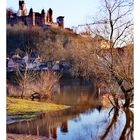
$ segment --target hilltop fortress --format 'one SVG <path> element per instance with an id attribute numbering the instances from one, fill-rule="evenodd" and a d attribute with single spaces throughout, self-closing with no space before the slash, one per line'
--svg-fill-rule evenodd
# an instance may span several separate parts
<path id="1" fill-rule="evenodd" d="M 29 14 L 26 7 L 25 2 L 24 0 L 19 0 L 19 8 L 17 13 L 16 13 L 9 9 L 7 9 L 7 24 L 13 25 L 16 24 L 21 23 L 28 26 L 32 27 L 33 26 L 39 26 L 44 27 L 44 28 L 49 26 L 53 27 L 57 27 L 64 28 L 64 16 L 60 16 L 56 18 L 56 22 L 53 22 L 53 11 L 50 7 L 47 12 L 47 14 L 43 8 L 41 12 L 42 13 L 36 12 L 34 12 L 32 7 L 29 11 Z"/>

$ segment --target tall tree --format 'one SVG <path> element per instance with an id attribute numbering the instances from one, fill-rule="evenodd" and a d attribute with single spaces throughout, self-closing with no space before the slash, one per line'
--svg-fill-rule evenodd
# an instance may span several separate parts
<path id="1" fill-rule="evenodd" d="M 92 44 L 92 47 L 87 44 L 82 44 L 86 46 L 78 48 L 77 41 L 74 45 L 72 52 L 73 59 L 75 60 L 75 71 L 80 72 L 82 71 L 82 75 L 90 78 L 96 79 L 101 86 L 101 82 L 105 82 L 113 95 L 114 103 L 112 102 L 114 106 L 118 106 L 118 98 L 116 94 L 119 88 L 124 95 L 125 99 L 124 107 L 128 107 L 131 103 L 133 99 L 133 87 L 134 89 L 133 80 L 133 13 L 133 0 L 102 0 L 102 13 L 100 12 L 101 16 L 93 22 L 92 27 L 88 25 L 88 33 L 89 31 L 93 34 L 97 34 L 93 39 L 93 35 L 89 40 Z M 74 52 L 78 52 L 77 54 Z"/>

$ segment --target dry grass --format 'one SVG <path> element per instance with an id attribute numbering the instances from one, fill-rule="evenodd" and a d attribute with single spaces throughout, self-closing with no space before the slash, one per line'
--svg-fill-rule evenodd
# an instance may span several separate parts
<path id="1" fill-rule="evenodd" d="M 7 100 L 7 114 L 23 114 L 32 112 L 33 113 L 42 112 L 46 112 L 60 110 L 65 108 L 67 106 L 62 105 L 58 105 L 51 103 L 44 102 L 32 101 L 23 99 L 19 99 L 8 97 Z"/>

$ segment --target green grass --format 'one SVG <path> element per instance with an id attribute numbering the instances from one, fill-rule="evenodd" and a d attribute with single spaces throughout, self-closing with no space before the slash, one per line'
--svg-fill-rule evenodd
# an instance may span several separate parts
<path id="1" fill-rule="evenodd" d="M 47 112 L 59 110 L 65 109 L 67 107 L 64 105 L 59 105 L 51 103 L 44 102 L 32 101 L 24 99 L 19 99 L 15 98 L 7 97 L 7 114 L 10 115 L 19 114 L 34 113 Z"/>

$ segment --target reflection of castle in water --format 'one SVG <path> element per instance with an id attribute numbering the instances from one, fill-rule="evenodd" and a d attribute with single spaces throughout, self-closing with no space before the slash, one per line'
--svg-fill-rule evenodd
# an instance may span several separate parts
<path id="1" fill-rule="evenodd" d="M 41 136 L 45 136 L 51 138 L 57 138 L 57 128 L 60 128 L 60 131 L 63 133 L 67 133 L 68 131 L 68 120 L 71 120 L 77 117 L 79 117 L 79 113 L 82 113 L 91 108 L 88 106 L 76 106 L 78 107 L 74 107 L 68 108 L 64 110 L 54 112 L 50 112 L 45 114 L 40 115 L 37 119 L 33 120 L 20 122 L 13 124 L 9 124 L 7 127 L 7 131 L 8 133 L 25 134 L 36 135 Z"/>

